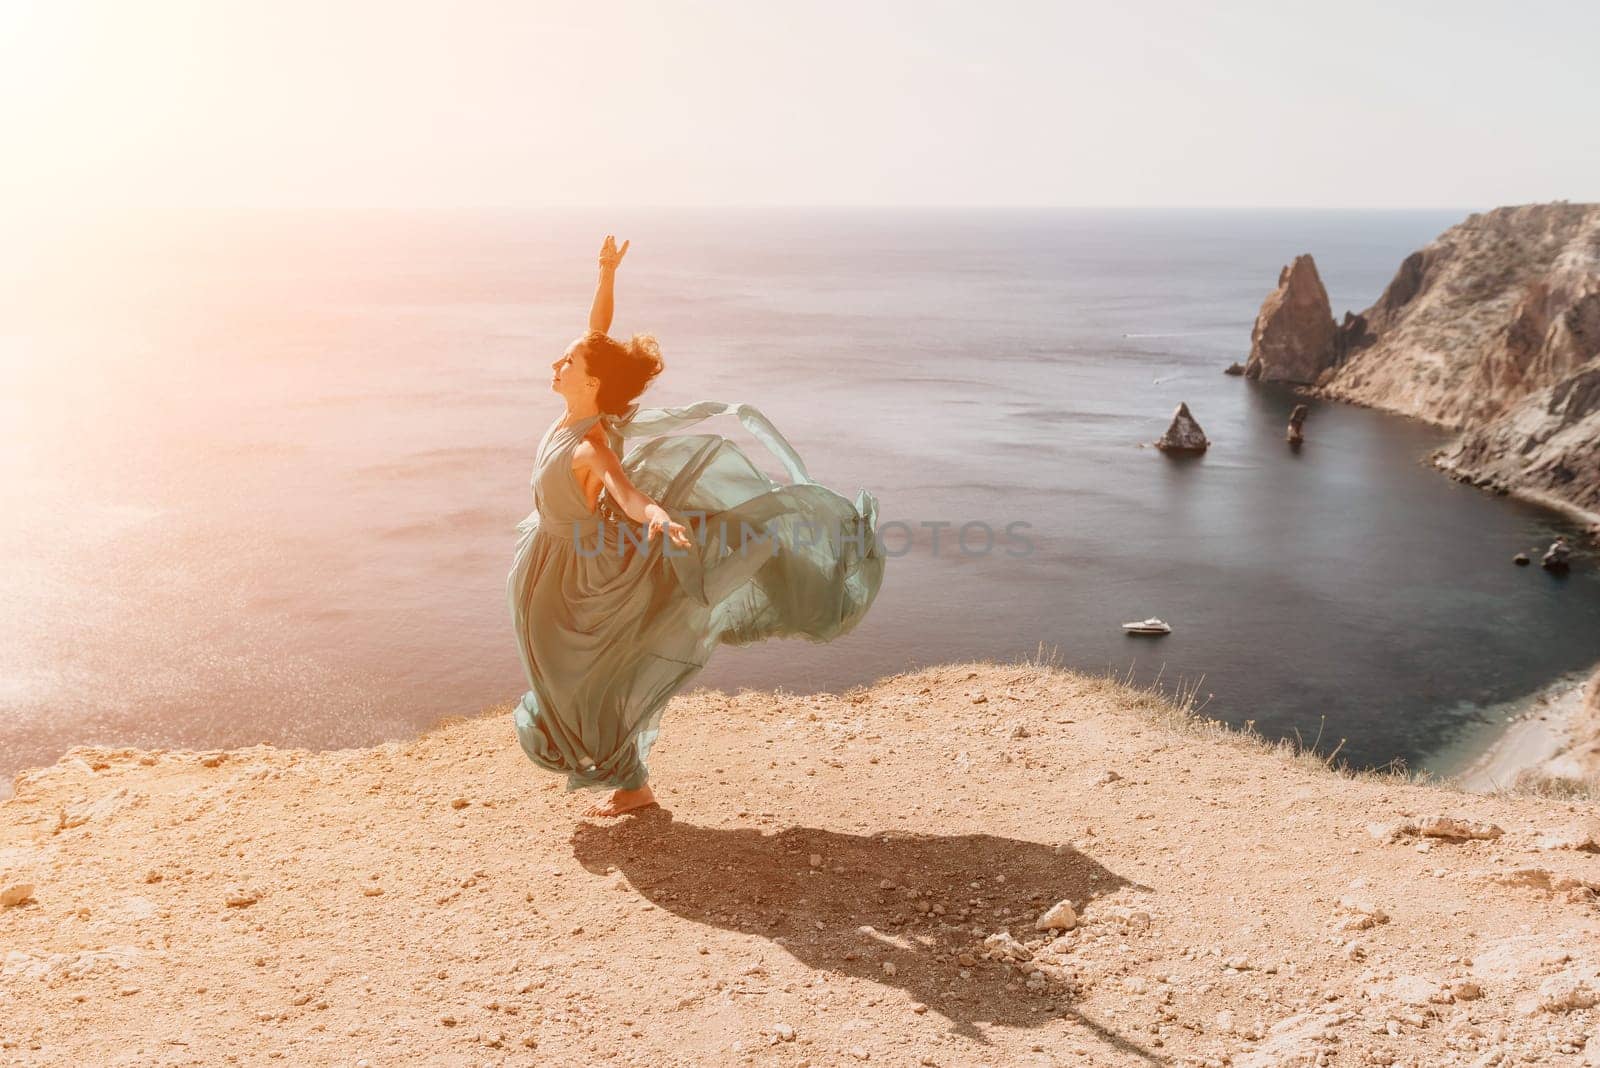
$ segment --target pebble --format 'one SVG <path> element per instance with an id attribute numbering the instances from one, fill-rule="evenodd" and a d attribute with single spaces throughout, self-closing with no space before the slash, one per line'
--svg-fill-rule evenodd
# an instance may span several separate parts
<path id="1" fill-rule="evenodd" d="M 1007 932 L 1002 931 L 987 937 L 983 942 L 990 958 L 998 959 L 1004 957 L 1019 961 L 1031 959 L 1031 952 Z"/>
<path id="2" fill-rule="evenodd" d="M 12 907 L 21 905 L 33 898 L 34 888 L 32 883 L 18 883 L 6 886 L 0 890 L 0 907 Z"/>
<path id="3" fill-rule="evenodd" d="M 792 1026 L 785 1023 L 780 1023 L 774 1027 L 773 1032 L 780 1041 L 787 1042 L 793 1041 L 795 1037 L 795 1031 Z"/>
<path id="4" fill-rule="evenodd" d="M 1116 905 L 1108 905 L 1097 909 L 1097 915 L 1105 920 L 1115 922 L 1132 931 L 1145 931 L 1151 926 L 1152 920 L 1149 912 Z"/>
<path id="5" fill-rule="evenodd" d="M 259 892 L 246 888 L 236 887 L 228 891 L 225 898 L 225 904 L 229 907 L 247 907 L 259 901 L 260 897 Z"/>
<path id="6" fill-rule="evenodd" d="M 1077 924 L 1077 915 L 1069 900 L 1061 900 L 1037 918 L 1034 924 L 1035 930 L 1043 931 L 1048 930 L 1071 930 Z"/>
<path id="7" fill-rule="evenodd" d="M 885 962 L 882 964 L 882 968 L 884 975 L 893 976 L 897 974 L 897 966 L 892 962 Z"/>
<path id="8" fill-rule="evenodd" d="M 811 854 L 809 858 L 809 863 L 812 868 L 817 868 L 821 866 L 823 862 L 823 857 L 819 854 Z"/>
<path id="9" fill-rule="evenodd" d="M 1387 824 L 1373 823 L 1366 827 L 1371 836 L 1382 842 L 1392 842 L 1407 835 L 1460 840 L 1470 839 L 1487 840 L 1499 838 L 1504 834 L 1503 828 L 1491 823 L 1441 815 L 1433 815 L 1412 819 L 1407 819 Z"/>
<path id="10" fill-rule="evenodd" d="M 1577 974 L 1570 970 L 1545 979 L 1538 991 L 1537 1009 L 1555 1014 L 1591 1008 L 1600 1003 L 1600 983 L 1587 975 Z"/>
<path id="11" fill-rule="evenodd" d="M 1541 850 L 1555 850 L 1600 851 L 1600 819 L 1584 819 L 1542 834 L 1534 847 Z"/>
<path id="12" fill-rule="evenodd" d="M 1382 908 L 1365 901 L 1345 897 L 1339 900 L 1338 909 L 1349 914 L 1339 922 L 1340 929 L 1348 931 L 1363 930 L 1389 922 L 1389 916 Z"/>
<path id="13" fill-rule="evenodd" d="M 461 809 L 467 807 L 470 803 L 468 799 L 464 797 L 456 797 L 451 800 L 450 804 L 453 809 Z"/>

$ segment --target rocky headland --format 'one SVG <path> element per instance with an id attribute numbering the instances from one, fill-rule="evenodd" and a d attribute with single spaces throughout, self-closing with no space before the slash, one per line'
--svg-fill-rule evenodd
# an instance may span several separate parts
<path id="1" fill-rule="evenodd" d="M 1313 755 L 1227 728 L 1153 694 L 1033 662 L 933 666 L 839 694 L 696 690 L 673 698 L 653 760 L 664 808 L 615 821 L 579 821 L 584 802 L 520 754 L 506 709 L 446 723 L 416 739 L 323 753 L 263 746 L 204 752 L 77 747 L 54 766 L 22 772 L 0 813 L 0 1063 L 20 1065 L 708 1065 L 1137 1066 L 1600 1065 L 1600 830 L 1591 804 L 1535 796 L 1473 795 L 1400 777 L 1332 771 Z"/>
<path id="2" fill-rule="evenodd" d="M 1310 387 L 1323 396 L 1393 411 L 1461 432 L 1435 456 L 1435 463 L 1459 479 L 1567 509 L 1600 523 L 1600 205 L 1557 203 L 1500 208 L 1472 215 L 1405 259 L 1376 304 L 1335 324 L 1325 289 L 1308 254 L 1283 269 L 1277 288 L 1266 298 L 1254 326 L 1246 376 Z"/>

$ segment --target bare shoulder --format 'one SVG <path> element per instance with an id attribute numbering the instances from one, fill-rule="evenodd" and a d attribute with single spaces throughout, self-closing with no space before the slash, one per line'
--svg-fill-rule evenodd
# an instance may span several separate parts
<path id="1" fill-rule="evenodd" d="M 596 426 L 588 431 L 573 450 L 573 457 L 575 465 L 598 471 L 604 470 L 616 463 L 616 457 L 600 427 Z"/>

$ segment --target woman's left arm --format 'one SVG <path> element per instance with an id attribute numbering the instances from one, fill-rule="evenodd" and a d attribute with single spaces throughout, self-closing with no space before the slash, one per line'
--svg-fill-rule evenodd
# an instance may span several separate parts
<path id="1" fill-rule="evenodd" d="M 589 330 L 601 333 L 609 333 L 614 313 L 614 290 L 615 272 L 627 250 L 630 242 L 625 240 L 619 251 L 613 235 L 607 235 L 599 256 L 599 277 L 589 319 Z"/>
<path id="2" fill-rule="evenodd" d="M 586 438 L 573 452 L 574 460 L 598 472 L 605 488 L 617 506 L 632 520 L 649 524 L 646 535 L 647 541 L 652 540 L 659 531 L 665 530 L 675 546 L 686 549 L 691 547 L 692 542 L 684 525 L 673 521 L 667 511 L 632 484 L 614 451 L 608 447 Z"/>

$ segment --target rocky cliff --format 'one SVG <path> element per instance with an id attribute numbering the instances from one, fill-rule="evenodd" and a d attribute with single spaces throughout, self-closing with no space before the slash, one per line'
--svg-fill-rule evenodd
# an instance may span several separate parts
<path id="1" fill-rule="evenodd" d="M 1323 391 L 1328 395 L 1392 410 L 1456 429 L 1480 427 L 1512 411 L 1526 398 L 1567 378 L 1600 354 L 1600 206 L 1557 203 L 1505 208 L 1471 216 L 1404 261 L 1378 302 L 1364 312 L 1367 338 L 1334 370 Z"/>
<path id="2" fill-rule="evenodd" d="M 1600 513 L 1600 360 L 1592 360 L 1585 367 L 1519 402 L 1503 415 L 1465 433 L 1436 456 L 1437 465 L 1463 480 L 1497 490 L 1510 491 L 1576 508 L 1592 516 Z"/>
<path id="3" fill-rule="evenodd" d="M 1375 305 L 1335 326 L 1310 256 L 1297 257 L 1258 315 L 1247 372 L 1264 379 L 1315 385 L 1324 396 L 1393 411 L 1464 432 L 1462 437 L 1436 457 L 1441 466 L 1467 481 L 1600 513 L 1600 205 L 1558 203 L 1501 208 L 1470 216 L 1406 259 Z"/>

